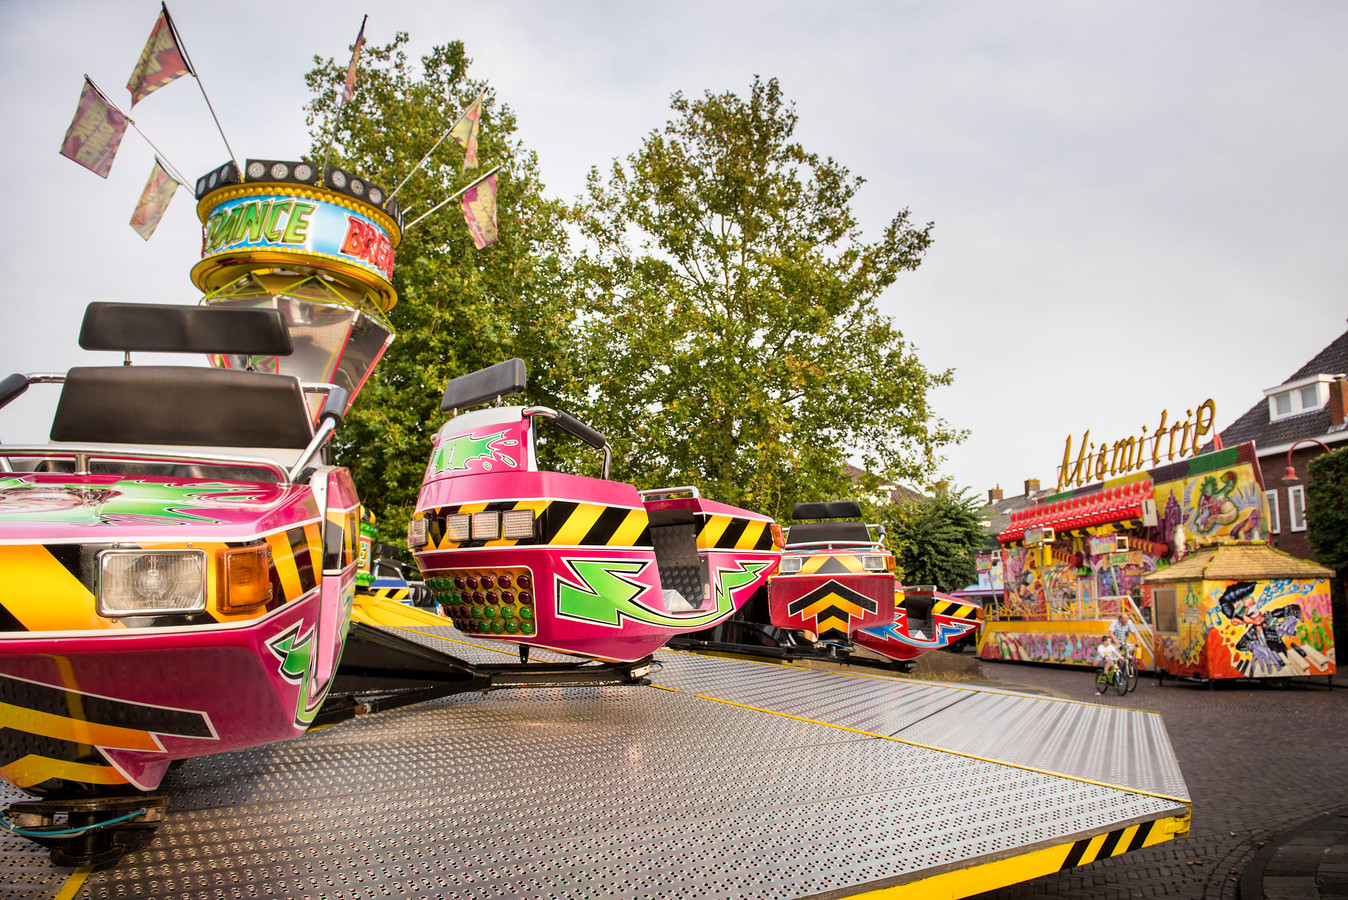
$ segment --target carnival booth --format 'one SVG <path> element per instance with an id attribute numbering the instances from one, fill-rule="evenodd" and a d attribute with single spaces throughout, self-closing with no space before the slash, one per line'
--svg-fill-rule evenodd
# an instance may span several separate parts
<path id="1" fill-rule="evenodd" d="M 1155 614 L 1143 582 L 1148 575 L 1180 561 L 1197 548 L 1223 541 L 1264 539 L 1266 514 L 1262 474 L 1251 442 L 1058 493 L 1012 515 L 1010 526 L 1000 534 L 1005 588 L 1000 603 L 986 606 L 978 653 L 984 658 L 1094 666 L 1099 639 L 1119 613 L 1128 613 L 1139 634 L 1144 668 L 1152 668 Z"/>
<path id="2" fill-rule="evenodd" d="M 1332 676 L 1337 669 L 1331 614 L 1329 569 L 1274 549 L 1262 542 L 1238 542 L 1205 548 L 1143 578 L 1144 603 L 1152 610 L 1157 671 L 1165 674 L 1209 679 Z"/>

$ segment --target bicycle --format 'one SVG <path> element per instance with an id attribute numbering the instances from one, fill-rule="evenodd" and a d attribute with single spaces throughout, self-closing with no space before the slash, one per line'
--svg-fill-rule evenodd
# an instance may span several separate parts
<path id="1" fill-rule="evenodd" d="M 1140 650 L 1130 643 L 1125 645 L 1125 650 L 1122 661 L 1122 666 L 1127 686 L 1127 691 L 1133 691 L 1137 687 L 1139 675 L 1139 662 Z"/>
<path id="2" fill-rule="evenodd" d="M 1096 686 L 1098 694 L 1105 694 L 1111 685 L 1121 697 L 1128 692 L 1128 681 L 1121 660 L 1119 663 L 1109 662 L 1098 671 L 1096 679 Z"/>

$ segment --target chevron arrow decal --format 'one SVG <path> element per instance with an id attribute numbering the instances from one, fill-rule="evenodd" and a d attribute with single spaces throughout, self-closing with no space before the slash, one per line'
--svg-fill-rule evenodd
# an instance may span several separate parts
<path id="1" fill-rule="evenodd" d="M 850 633 L 852 620 L 861 618 L 867 613 L 874 613 L 879 609 L 876 601 L 845 586 L 834 580 L 829 581 L 788 604 L 787 610 L 790 615 L 799 616 L 806 620 L 813 619 L 816 627 L 811 630 L 821 635 L 830 631 L 838 631 L 844 634 Z"/>

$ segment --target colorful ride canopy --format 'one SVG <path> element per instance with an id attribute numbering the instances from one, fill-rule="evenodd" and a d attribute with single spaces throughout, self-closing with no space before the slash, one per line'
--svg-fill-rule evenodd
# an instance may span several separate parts
<path id="1" fill-rule="evenodd" d="M 382 188 L 333 166 L 320 175 L 310 162 L 249 159 L 241 175 L 232 162 L 224 164 L 197 182 L 198 216 L 203 225 L 202 258 L 192 269 L 192 280 L 205 294 L 203 305 L 275 309 L 282 314 L 295 345 L 291 355 L 215 354 L 210 359 L 215 366 L 295 375 L 305 382 L 333 384 L 347 391 L 351 404 L 394 337 L 385 315 L 398 300 L 391 283 L 396 250 L 401 238 L 402 212 Z"/>

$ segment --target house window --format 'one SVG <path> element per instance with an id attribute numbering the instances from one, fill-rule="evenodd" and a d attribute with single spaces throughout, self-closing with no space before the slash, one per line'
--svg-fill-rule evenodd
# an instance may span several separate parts
<path id="1" fill-rule="evenodd" d="M 1268 397 L 1270 422 L 1318 410 L 1324 407 L 1328 399 L 1328 382 L 1333 379 L 1328 375 L 1316 375 L 1272 388 L 1266 389 L 1264 393 Z"/>
<path id="2" fill-rule="evenodd" d="M 1303 485 L 1294 485 L 1288 488 L 1290 529 L 1294 532 L 1305 531 L 1307 527 L 1305 512 L 1305 489 Z"/>
<path id="3" fill-rule="evenodd" d="M 1177 589 L 1172 587 L 1156 587 L 1153 592 L 1153 608 L 1155 630 L 1159 633 L 1178 634 Z"/>
<path id="4" fill-rule="evenodd" d="M 1277 490 L 1269 490 L 1264 492 L 1268 510 L 1267 531 L 1268 534 L 1276 534 L 1280 533 L 1280 502 Z"/>

